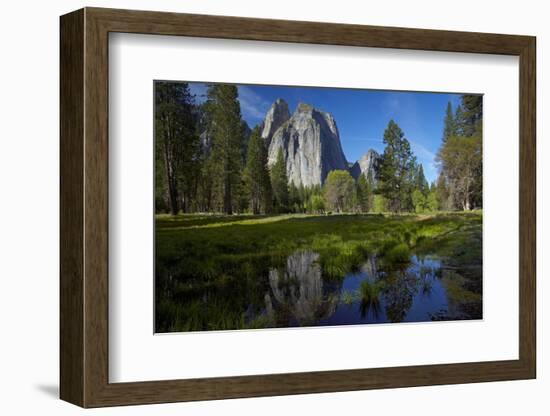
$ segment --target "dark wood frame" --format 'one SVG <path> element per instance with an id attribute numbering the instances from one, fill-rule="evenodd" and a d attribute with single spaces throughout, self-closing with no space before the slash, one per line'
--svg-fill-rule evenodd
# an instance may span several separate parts
<path id="1" fill-rule="evenodd" d="M 62 399 L 83 407 L 91 407 L 339 391 L 536 378 L 536 278 L 535 274 L 536 222 L 535 132 L 536 122 L 536 38 L 524 36 L 427 30 L 183 14 L 90 8 L 85 8 L 63 16 L 60 20 L 60 48 L 61 82 L 60 101 L 61 159 L 60 326 L 60 395 Z M 109 32 L 119 32 L 356 46 L 511 55 L 519 56 L 520 74 L 520 144 L 520 197 L 519 338 L 519 359 L 515 360 L 282 374 L 109 384 L 108 375 L 108 38 Z"/>

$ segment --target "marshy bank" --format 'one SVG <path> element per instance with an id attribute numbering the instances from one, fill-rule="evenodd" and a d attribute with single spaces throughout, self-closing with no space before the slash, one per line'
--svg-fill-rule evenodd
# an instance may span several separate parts
<path id="1" fill-rule="evenodd" d="M 224 216 L 202 215 L 156 216 L 155 320 L 157 332 L 168 332 L 257 328 L 475 319 L 482 319 L 482 212 L 472 212 L 417 216 L 343 215 Z"/>

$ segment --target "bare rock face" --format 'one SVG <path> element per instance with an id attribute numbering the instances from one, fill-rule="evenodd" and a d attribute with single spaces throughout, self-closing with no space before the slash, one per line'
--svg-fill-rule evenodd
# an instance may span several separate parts
<path id="1" fill-rule="evenodd" d="M 277 129 L 284 123 L 289 120 L 290 114 L 288 108 L 288 104 L 284 100 L 279 98 L 273 103 L 271 107 L 268 111 L 264 120 L 261 127 L 261 136 L 265 141 L 268 148 L 270 143 L 271 138 Z"/>
<path id="2" fill-rule="evenodd" d="M 370 148 L 367 153 L 360 158 L 350 169 L 350 173 L 354 179 L 358 179 L 360 175 L 364 175 L 365 178 L 368 178 L 369 172 L 372 176 L 373 180 L 376 180 L 376 176 L 381 156 L 374 150 Z"/>
<path id="3" fill-rule="evenodd" d="M 300 103 L 292 116 L 275 129 L 271 128 L 276 125 L 271 121 L 271 108 L 264 122 L 264 132 L 273 131 L 271 135 L 267 132 L 265 138 L 268 151 L 268 166 L 274 165 L 280 150 L 285 160 L 289 183 L 300 186 L 310 187 L 316 185 L 322 185 L 326 177 L 331 170 L 341 169 L 346 170 L 348 165 L 340 143 L 339 133 L 334 118 L 330 114 L 316 109 L 307 104 Z M 283 107 L 284 100 L 277 100 L 283 102 L 272 106 Z"/>

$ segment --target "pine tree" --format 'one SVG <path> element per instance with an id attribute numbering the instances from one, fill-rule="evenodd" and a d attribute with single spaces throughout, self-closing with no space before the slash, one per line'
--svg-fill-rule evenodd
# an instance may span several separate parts
<path id="1" fill-rule="evenodd" d="M 461 102 L 464 109 L 463 120 L 463 134 L 467 137 L 476 137 L 481 153 L 482 141 L 482 124 L 483 102 L 483 97 L 479 95 L 466 94 L 461 96 Z M 474 170 L 474 177 L 472 185 L 472 189 L 470 199 L 470 205 L 473 207 L 482 207 L 482 174 L 482 158 L 479 158 Z"/>
<path id="2" fill-rule="evenodd" d="M 426 200 L 427 208 L 430 212 L 434 212 L 439 210 L 439 204 L 437 194 L 434 186 L 429 192 Z"/>
<path id="3" fill-rule="evenodd" d="M 251 133 L 247 148 L 246 166 L 244 173 L 246 190 L 246 194 L 249 204 L 250 209 L 253 214 L 268 213 L 271 211 L 272 197 L 271 183 L 269 173 L 267 166 L 267 152 L 263 140 L 260 136 L 259 127 L 255 127 Z"/>
<path id="4" fill-rule="evenodd" d="M 455 111 L 454 124 L 454 135 L 457 136 L 463 136 L 464 134 L 464 118 L 463 109 L 461 105 L 458 105 Z"/>
<path id="5" fill-rule="evenodd" d="M 359 211 L 363 213 L 367 213 L 372 210 L 373 205 L 374 189 L 374 185 L 371 171 L 368 174 L 368 179 L 362 174 L 358 177 L 356 184 L 356 188 L 357 202 Z"/>
<path id="6" fill-rule="evenodd" d="M 169 82 L 155 82 L 155 130 L 156 190 L 166 190 L 167 194 L 170 213 L 176 215 L 181 207 L 185 211 L 189 210 L 194 194 L 194 178 L 198 170 L 197 163 L 199 149 L 199 137 L 196 131 L 196 121 L 193 112 L 193 97 L 187 83 Z"/>
<path id="7" fill-rule="evenodd" d="M 369 212 L 373 210 L 374 204 L 375 188 L 376 188 L 372 171 L 369 170 L 367 177 L 367 185 L 366 192 L 368 196 L 367 201 L 368 199 L 368 208 L 367 212 Z"/>
<path id="8" fill-rule="evenodd" d="M 367 182 L 365 176 L 362 174 L 360 174 L 356 182 L 356 187 L 357 203 L 359 212 L 368 212 L 368 203 Z"/>
<path id="9" fill-rule="evenodd" d="M 288 187 L 288 207 L 291 211 L 296 213 L 301 212 L 302 208 L 302 201 L 303 185 L 299 189 L 292 181 Z"/>
<path id="10" fill-rule="evenodd" d="M 241 155 L 243 163 L 243 165 L 246 164 L 246 159 L 248 146 L 250 141 L 252 131 L 245 120 L 241 120 L 241 133 L 242 137 L 241 148 Z"/>
<path id="11" fill-rule="evenodd" d="M 438 197 L 440 209 L 462 209 L 467 210 L 477 207 L 482 207 L 482 101 L 482 95 L 465 94 L 461 96 L 461 101 L 455 112 L 455 133 L 444 140 L 438 152 L 437 159 L 440 165 L 440 176 L 438 180 Z"/>
<path id="12" fill-rule="evenodd" d="M 271 166 L 270 173 L 271 183 L 275 202 L 278 212 L 284 212 L 288 210 L 289 196 L 288 179 L 286 171 L 286 165 L 282 151 L 283 150 L 279 150 L 275 163 Z"/>
<path id="13" fill-rule="evenodd" d="M 355 192 L 353 179 L 347 170 L 331 170 L 329 173 L 325 181 L 324 188 L 324 196 L 326 204 L 329 208 L 338 212 L 342 212 L 352 208 L 353 200 Z"/>
<path id="14" fill-rule="evenodd" d="M 478 173 L 478 169 L 482 162 L 481 143 L 480 137 L 478 135 L 469 137 L 451 137 L 440 150 L 438 154 L 438 160 L 441 165 L 442 172 L 444 172 L 447 179 L 452 185 L 451 190 L 453 199 L 460 209 L 465 210 L 469 210 L 474 207 L 472 198 L 476 190 L 475 184 Z"/>
<path id="15" fill-rule="evenodd" d="M 425 196 L 428 194 L 429 190 L 429 184 L 425 177 L 422 164 L 418 164 L 415 180 L 415 188 L 417 189 Z"/>
<path id="16" fill-rule="evenodd" d="M 437 197 L 438 205 L 439 209 L 446 210 L 444 211 L 451 210 L 455 207 L 454 206 L 446 180 L 445 176 L 443 172 L 441 172 L 438 177 L 435 187 L 435 194 Z"/>
<path id="17" fill-rule="evenodd" d="M 212 140 L 210 155 L 212 180 L 214 184 L 213 197 L 223 213 L 231 215 L 238 206 L 240 201 L 239 194 L 241 183 L 242 159 L 241 155 L 243 139 L 243 134 L 240 105 L 238 99 L 238 91 L 236 85 L 216 84 L 210 86 L 208 90 L 208 110 L 210 114 L 209 119 L 211 120 L 210 129 Z"/>
<path id="18" fill-rule="evenodd" d="M 466 94 L 461 96 L 461 104 L 463 111 L 461 115 L 462 135 L 469 137 L 481 132 L 482 114 L 482 95 L 477 95 Z"/>
<path id="19" fill-rule="evenodd" d="M 455 124 L 455 117 L 452 110 L 452 105 L 450 101 L 449 101 L 447 105 L 444 122 L 444 128 L 443 135 L 442 139 L 443 143 L 447 141 L 448 138 L 454 135 L 455 135 L 456 131 Z"/>
<path id="20" fill-rule="evenodd" d="M 388 209 L 394 212 L 399 212 L 411 209 L 412 205 L 411 195 L 414 187 L 413 182 L 415 171 L 416 161 L 411 150 L 410 145 L 403 132 L 397 124 L 391 119 L 384 133 L 384 140 L 385 148 L 382 157 L 378 173 L 379 187 L 378 191 L 386 200 Z"/>
<path id="21" fill-rule="evenodd" d="M 421 213 L 426 211 L 427 209 L 427 199 L 425 195 L 418 189 L 415 189 L 412 194 L 412 202 L 416 213 Z"/>

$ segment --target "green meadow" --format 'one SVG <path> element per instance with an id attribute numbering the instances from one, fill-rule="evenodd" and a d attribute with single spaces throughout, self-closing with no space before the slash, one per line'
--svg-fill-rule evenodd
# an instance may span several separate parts
<path id="1" fill-rule="evenodd" d="M 155 221 L 156 281 L 155 288 L 156 303 L 155 318 L 157 332 L 239 329 L 273 327 L 466 319 L 480 319 L 482 308 L 482 211 L 456 213 L 416 214 L 264 215 L 157 215 Z"/>

